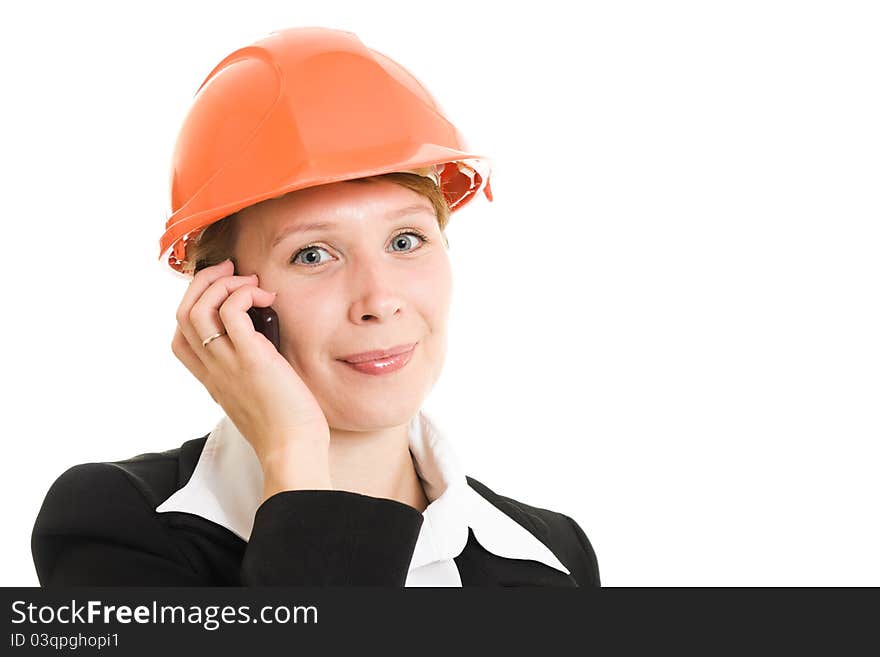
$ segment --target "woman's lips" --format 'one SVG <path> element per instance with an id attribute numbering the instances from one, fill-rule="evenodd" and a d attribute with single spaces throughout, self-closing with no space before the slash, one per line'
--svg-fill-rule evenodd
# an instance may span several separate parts
<path id="1" fill-rule="evenodd" d="M 416 343 L 408 343 L 406 344 L 400 344 L 384 350 L 376 350 L 347 355 L 338 359 L 353 363 L 359 363 L 397 355 L 409 351 L 414 347 Z"/>
<path id="2" fill-rule="evenodd" d="M 390 373 L 401 369 L 408 363 L 415 349 L 417 343 L 411 346 L 409 350 L 399 354 L 382 358 L 354 363 L 342 360 L 345 365 L 359 372 L 370 375 L 381 375 Z"/>

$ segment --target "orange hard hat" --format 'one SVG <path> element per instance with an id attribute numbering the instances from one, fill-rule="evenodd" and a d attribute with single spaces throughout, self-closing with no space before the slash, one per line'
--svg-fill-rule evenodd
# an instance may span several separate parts
<path id="1" fill-rule="evenodd" d="M 459 131 L 449 122 L 425 87 L 402 66 L 381 53 L 368 48 L 351 32 L 318 27 L 299 27 L 272 32 L 269 36 L 229 54 L 210 72 L 197 91 L 178 136 L 174 150 L 170 180 L 170 215 L 160 242 L 159 260 L 169 251 L 168 264 L 182 274 L 187 241 L 209 225 L 245 207 L 302 188 L 385 173 L 418 170 L 439 174 L 439 185 L 452 212 L 462 207 L 481 190 L 492 201 L 490 182 L 491 159 L 469 152 Z"/>

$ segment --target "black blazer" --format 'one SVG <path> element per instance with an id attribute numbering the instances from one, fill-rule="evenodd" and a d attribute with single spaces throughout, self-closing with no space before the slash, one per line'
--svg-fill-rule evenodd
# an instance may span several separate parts
<path id="1" fill-rule="evenodd" d="M 32 556 L 41 586 L 97 585 L 102 586 L 404 586 L 424 516 L 415 508 L 397 501 L 340 490 L 299 490 L 278 492 L 258 507 L 249 541 L 205 518 L 184 512 L 156 513 L 156 506 L 186 484 L 194 470 L 208 435 L 164 452 L 143 454 L 123 461 L 79 464 L 68 469 L 53 483 L 44 500 L 31 535 Z M 468 475 L 469 486 L 546 545 L 572 575 L 537 561 L 503 558 L 482 548 L 471 529 L 463 552 L 455 558 L 463 586 L 521 586 L 598 587 L 600 583 L 597 560 L 590 542 L 575 520 L 560 513 L 528 505 L 497 494 Z"/>

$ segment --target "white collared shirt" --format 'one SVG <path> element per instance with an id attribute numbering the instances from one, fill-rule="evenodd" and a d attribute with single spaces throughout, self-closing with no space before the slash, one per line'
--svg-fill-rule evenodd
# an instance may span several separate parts
<path id="1" fill-rule="evenodd" d="M 407 576 L 405 587 L 461 587 L 462 583 L 454 558 L 461 554 L 467 542 L 469 526 L 479 543 L 488 551 L 501 557 L 539 561 L 565 573 L 571 573 L 541 541 L 470 487 L 450 442 L 434 420 L 421 409 L 408 425 L 410 452 L 429 504 L 423 513 L 424 517 Z M 195 469 L 189 481 L 156 508 L 157 512 L 179 511 L 196 515 L 227 528 L 245 541 L 249 540 L 256 512 L 260 505 L 263 491 L 263 472 L 252 446 L 225 414 L 207 438 Z"/>

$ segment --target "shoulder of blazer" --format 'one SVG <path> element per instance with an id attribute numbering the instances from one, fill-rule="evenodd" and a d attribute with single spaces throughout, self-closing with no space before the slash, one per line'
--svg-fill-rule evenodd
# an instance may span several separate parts
<path id="1" fill-rule="evenodd" d="M 498 494 L 471 476 L 467 476 L 468 485 L 494 506 L 521 525 L 547 546 L 570 571 L 580 586 L 600 587 L 600 578 L 596 554 L 588 538 L 580 526 L 570 517 L 559 512 L 529 505 L 515 499 Z"/>
<path id="2" fill-rule="evenodd" d="M 185 442 L 181 446 L 161 452 L 144 453 L 124 460 L 80 463 L 70 467 L 57 477 L 48 490 L 38 517 L 36 529 L 41 529 L 50 520 L 55 521 L 65 517 L 64 524 L 73 528 L 77 521 L 83 522 L 96 503 L 103 506 L 118 507 L 124 504 L 129 508 L 136 506 L 152 511 L 164 499 L 183 486 L 192 474 L 208 435 Z"/>
<path id="3" fill-rule="evenodd" d="M 145 453 L 123 460 L 105 463 L 105 465 L 116 467 L 124 472 L 153 508 L 160 504 L 188 482 L 193 473 L 210 432 L 204 436 L 184 442 L 181 446 L 160 452 Z"/>
<path id="4" fill-rule="evenodd" d="M 154 585 L 166 583 L 201 585 L 207 581 L 208 566 L 202 557 L 173 539 L 166 525 L 153 510 L 163 495 L 169 495 L 180 486 L 180 476 L 189 477 L 185 469 L 193 468 L 207 435 L 165 452 L 142 454 L 122 461 L 81 463 L 66 469 L 50 486 L 35 521 L 31 537 L 31 552 L 41 585 L 96 583 L 92 566 L 98 558 L 106 566 L 100 575 L 114 581 L 126 581 L 135 576 L 130 563 L 147 564 L 154 569 Z"/>

